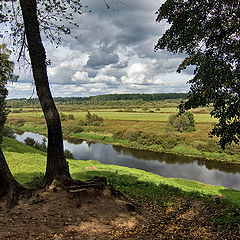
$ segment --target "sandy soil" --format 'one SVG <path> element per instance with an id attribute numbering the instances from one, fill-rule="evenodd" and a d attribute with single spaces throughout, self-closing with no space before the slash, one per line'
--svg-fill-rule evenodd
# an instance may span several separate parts
<path id="1" fill-rule="evenodd" d="M 30 199 L 21 199 L 17 206 L 7 211 L 4 201 L 0 201 L 0 240 L 10 239 L 11 240 L 19 240 L 23 239 L 32 240 L 42 240 L 46 239 L 57 240 L 85 240 L 128 239 L 150 239 L 148 240 L 160 239 L 240 239 L 239 235 L 229 232 L 216 232 L 212 227 L 207 224 L 208 213 L 205 209 L 204 203 L 200 202 L 186 203 L 183 202 L 177 211 L 170 207 L 161 207 L 149 202 L 132 202 L 128 200 L 122 195 L 112 191 L 112 188 L 106 186 L 103 190 L 89 189 L 83 189 L 80 191 L 70 193 L 56 181 L 46 189 L 36 191 Z"/>

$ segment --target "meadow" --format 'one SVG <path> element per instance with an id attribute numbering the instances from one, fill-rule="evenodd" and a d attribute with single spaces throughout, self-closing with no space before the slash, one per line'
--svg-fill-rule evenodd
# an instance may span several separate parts
<path id="1" fill-rule="evenodd" d="M 222 150 L 218 144 L 218 140 L 216 137 L 210 138 L 209 133 L 218 120 L 210 116 L 211 107 L 200 108 L 192 110 L 195 122 L 195 127 L 193 131 L 179 132 L 169 127 L 168 121 L 170 116 L 178 112 L 177 106 L 180 100 L 167 100 L 155 102 L 146 102 L 139 105 L 138 102 L 128 101 L 122 102 L 122 106 L 119 106 L 118 100 L 109 104 L 95 104 L 91 105 L 63 104 L 58 103 L 57 106 L 61 116 L 64 138 L 69 138 L 82 139 L 120 145 L 140 149 L 146 149 L 154 151 L 167 152 L 191 156 L 195 156 L 217 161 L 232 162 L 236 164 L 240 164 L 240 146 L 233 144 Z M 17 108 L 10 108 L 11 111 L 8 116 L 8 125 L 17 130 L 46 134 L 46 127 L 44 118 L 41 110 L 38 106 L 32 107 L 21 106 Z M 103 118 L 103 122 L 98 125 L 86 125 L 82 124 L 86 118 L 87 111 L 98 116 Z M 71 119 L 67 117 L 71 115 Z"/>

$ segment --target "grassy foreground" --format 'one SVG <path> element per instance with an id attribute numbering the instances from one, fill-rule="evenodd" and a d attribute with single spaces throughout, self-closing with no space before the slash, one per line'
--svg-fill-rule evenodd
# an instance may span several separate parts
<path id="1" fill-rule="evenodd" d="M 146 198 L 155 202 L 160 202 L 165 204 L 169 204 L 170 198 L 172 196 L 198 197 L 210 200 L 212 195 L 224 196 L 227 199 L 218 201 L 226 201 L 230 204 L 236 204 L 240 207 L 240 191 L 224 188 L 226 187 L 208 185 L 194 181 L 174 178 L 164 178 L 160 176 L 140 170 L 112 165 L 105 165 L 95 161 L 68 160 L 73 178 L 85 180 L 97 175 L 100 176 L 105 176 L 112 185 L 129 196 L 135 198 Z M 40 151 L 36 149 L 9 138 L 4 138 L 2 148 L 10 168 L 14 176 L 20 183 L 30 187 L 33 187 L 40 184 L 46 167 L 46 153 Z"/>

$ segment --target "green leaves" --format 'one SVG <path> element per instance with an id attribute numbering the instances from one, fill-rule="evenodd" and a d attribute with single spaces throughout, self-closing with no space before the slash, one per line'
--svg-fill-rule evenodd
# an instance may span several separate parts
<path id="1" fill-rule="evenodd" d="M 188 109 L 213 104 L 213 110 L 210 114 L 214 117 L 219 118 L 219 122 L 212 131 L 211 134 L 220 137 L 220 143 L 223 149 L 229 143 L 233 142 L 238 143 L 240 139 L 240 120 L 239 122 L 240 112 L 239 106 L 240 100 L 240 65 L 239 61 L 240 57 L 240 20 L 239 1 L 233 0 L 207 1 L 187 0 L 183 1 L 177 0 L 167 0 L 157 11 L 158 15 L 156 21 L 159 22 L 165 19 L 171 24 L 169 29 L 162 36 L 155 47 L 155 50 L 166 49 L 171 52 L 184 52 L 187 56 L 178 67 L 177 72 L 180 72 L 189 66 L 195 66 L 194 74 L 194 78 L 189 81 L 191 85 L 187 101 L 180 106 L 181 111 Z"/>
<path id="2" fill-rule="evenodd" d="M 6 109 L 6 104 L 5 99 L 7 96 L 8 92 L 6 88 L 5 87 L 5 83 L 6 85 L 7 81 L 16 81 L 17 78 L 18 77 L 13 74 L 14 64 L 14 63 L 9 60 L 10 52 L 6 47 L 6 46 L 7 45 L 4 44 L 0 45 L 0 144 L 2 141 L 2 132 L 4 124 L 6 120 L 8 111 Z"/>

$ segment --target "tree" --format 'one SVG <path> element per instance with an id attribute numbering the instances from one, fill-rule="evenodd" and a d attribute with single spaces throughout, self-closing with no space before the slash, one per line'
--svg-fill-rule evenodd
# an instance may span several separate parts
<path id="1" fill-rule="evenodd" d="M 46 56 L 40 33 L 40 29 L 45 33 L 46 37 L 52 41 L 61 42 L 61 33 L 70 34 L 70 29 L 64 25 L 71 24 L 77 26 L 77 24 L 73 22 L 74 15 L 81 14 L 81 5 L 79 0 L 70 0 L 66 1 L 62 0 L 59 1 L 31 0 L 7 1 L 0 6 L 0 22 L 10 24 L 12 25 L 9 35 L 13 37 L 15 45 L 21 43 L 21 47 L 18 60 L 19 60 L 21 56 L 25 56 L 25 49 L 28 49 L 36 88 L 38 97 L 46 120 L 48 132 L 48 139 L 47 162 L 46 172 L 44 180 L 44 185 L 51 183 L 52 180 L 57 177 L 63 180 L 65 179 L 71 180 L 68 164 L 64 155 L 61 121 L 50 91 L 47 73 L 47 65 Z M 60 24 L 63 20 L 64 23 Z"/>
<path id="2" fill-rule="evenodd" d="M 5 99 L 8 93 L 7 89 L 5 88 L 5 84 L 9 81 L 15 81 L 17 77 L 13 75 L 13 70 L 14 66 L 13 62 L 9 60 L 10 51 L 6 49 L 6 45 L 0 45 L 0 144 L 2 143 L 2 133 L 3 127 L 6 121 L 7 114 L 6 105 Z M 6 195 L 8 195 L 8 204 L 10 208 L 13 204 L 14 204 L 19 191 L 22 191 L 24 188 L 16 181 L 12 175 L 8 166 L 6 160 L 2 151 L 1 146 L 0 147 L 0 198 Z"/>
<path id="3" fill-rule="evenodd" d="M 179 0 L 168 0 L 157 10 L 157 17 L 156 21 L 161 23 L 165 18 L 170 25 L 168 30 L 164 33 L 155 46 L 155 50 L 164 49 L 174 53 L 184 53 L 187 55 L 178 68 L 176 72 L 180 72 L 190 65 L 195 66 L 194 74 L 194 78 L 189 81 L 190 85 L 190 90 L 188 94 L 188 100 L 180 105 L 180 113 L 186 109 L 195 108 L 212 104 L 213 108 L 211 115 L 219 119 L 219 123 L 212 129 L 211 134 L 220 137 L 220 144 L 222 148 L 233 142 L 239 143 L 240 137 L 240 66 L 239 62 L 240 54 L 240 20 L 239 1 L 233 0 L 206 1 L 188 0 L 183 1 Z"/>
<path id="4" fill-rule="evenodd" d="M 177 130 L 177 131 L 182 132 L 191 130 L 192 132 L 194 129 L 195 124 L 194 115 L 190 112 L 187 111 L 180 115 L 176 114 L 170 115 L 168 120 L 168 124 Z"/>

